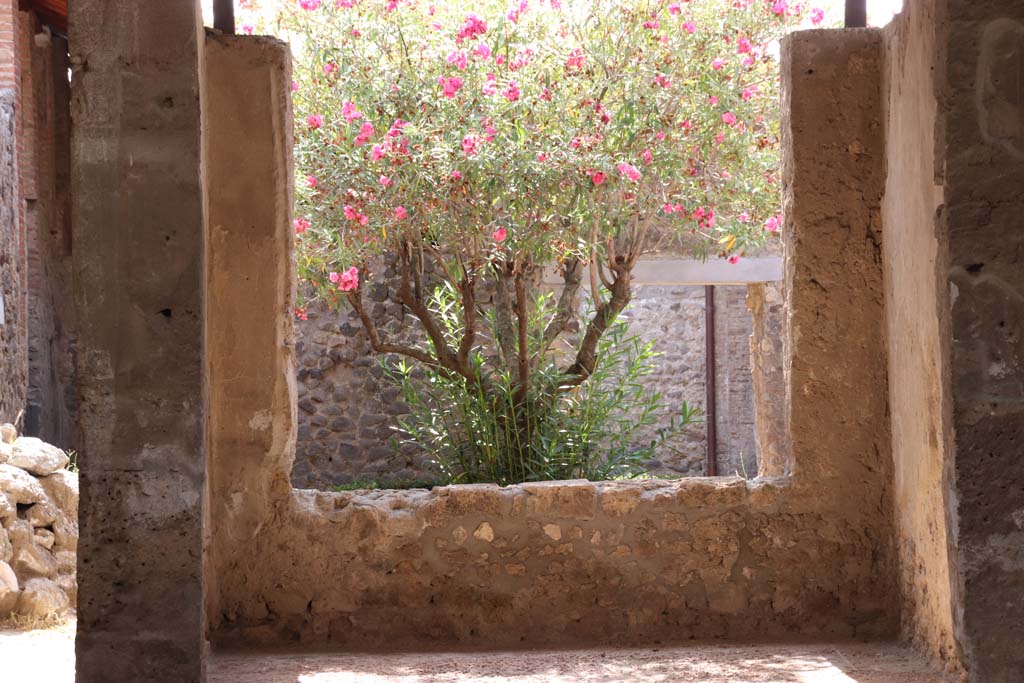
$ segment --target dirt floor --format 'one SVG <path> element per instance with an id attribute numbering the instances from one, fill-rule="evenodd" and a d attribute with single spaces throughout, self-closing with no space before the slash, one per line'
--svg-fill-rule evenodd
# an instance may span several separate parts
<path id="1" fill-rule="evenodd" d="M 920 657 L 903 647 L 883 644 L 851 644 L 847 645 L 771 646 L 697 646 L 678 648 L 491 653 L 363 655 L 273 655 L 223 654 L 213 657 L 210 669 L 210 683 L 595 683 L 953 683 L 950 679 L 931 670 Z M 0 631 L 0 660 L 3 680 L 31 680 L 49 683 L 72 683 L 74 679 L 74 623 L 57 629 L 29 631 Z"/>

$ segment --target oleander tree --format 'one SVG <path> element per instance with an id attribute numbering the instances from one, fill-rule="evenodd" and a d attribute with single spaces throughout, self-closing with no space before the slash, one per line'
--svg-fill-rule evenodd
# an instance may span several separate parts
<path id="1" fill-rule="evenodd" d="M 671 241 L 705 257 L 736 261 L 779 229 L 779 38 L 800 21 L 821 22 L 822 13 L 805 3 L 780 0 L 519 0 L 281 0 L 275 28 L 295 42 L 294 92 L 297 181 L 298 268 L 306 299 L 351 306 L 359 315 L 375 352 L 402 355 L 468 390 L 496 395 L 512 414 L 532 396 L 552 397 L 577 390 L 595 371 L 601 338 L 630 301 L 632 272 L 641 256 Z M 363 292 L 382 275 L 373 268 L 383 254 L 398 260 L 398 298 L 422 328 L 426 344 L 412 345 L 389 339 L 366 308 Z M 552 362 L 552 350 L 581 314 L 580 296 L 590 300 L 574 348 L 555 373 L 536 371 Z M 556 271 L 564 282 L 557 297 L 538 296 L 541 270 Z"/>

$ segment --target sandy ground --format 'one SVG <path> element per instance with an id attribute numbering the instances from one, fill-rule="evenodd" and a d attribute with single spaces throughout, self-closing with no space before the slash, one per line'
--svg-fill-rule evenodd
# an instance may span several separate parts
<path id="1" fill-rule="evenodd" d="M 697 646 L 678 648 L 491 653 L 359 655 L 282 655 L 218 654 L 210 662 L 210 683 L 611 683 L 952 683 L 950 679 L 931 670 L 920 657 L 905 648 L 887 644 L 802 645 L 798 646 Z M 0 631 L 0 680 L 74 683 L 74 623 L 58 629 L 41 631 Z"/>

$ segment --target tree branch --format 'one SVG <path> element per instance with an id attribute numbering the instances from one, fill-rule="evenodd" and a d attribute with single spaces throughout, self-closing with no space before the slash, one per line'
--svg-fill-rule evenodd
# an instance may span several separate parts
<path id="1" fill-rule="evenodd" d="M 577 295 L 582 283 L 582 264 L 578 258 L 574 258 L 564 265 L 563 276 L 564 284 L 557 303 L 554 317 L 549 321 L 543 333 L 539 358 L 544 356 L 558 337 L 563 333 L 569 324 L 577 316 Z"/>
<path id="2" fill-rule="evenodd" d="M 372 317 L 366 311 L 362 302 L 362 288 L 360 287 L 355 290 L 345 293 L 353 308 L 357 313 L 368 335 L 371 347 L 376 353 L 393 353 L 405 356 L 418 361 L 431 368 L 445 372 L 450 372 L 440 364 L 438 360 L 425 351 L 414 347 L 384 342 L 381 338 Z"/>
<path id="3" fill-rule="evenodd" d="M 529 386 L 529 317 L 525 278 L 524 272 L 520 269 L 515 275 L 516 310 L 518 321 L 518 385 L 516 391 L 516 398 L 517 402 L 521 401 L 526 397 Z"/>
<path id="4" fill-rule="evenodd" d="M 495 335 L 498 346 L 498 350 L 502 357 L 502 364 L 509 364 L 514 354 L 514 343 L 515 333 L 512 321 L 513 309 L 508 286 L 509 275 L 507 264 L 496 264 L 494 268 L 495 276 Z"/>
<path id="5" fill-rule="evenodd" d="M 593 373 L 597 363 L 597 346 L 600 338 L 614 320 L 629 303 L 631 296 L 630 286 L 631 274 L 630 269 L 621 264 L 611 264 L 615 277 L 611 290 L 611 297 L 607 303 L 595 311 L 588 324 L 574 363 L 563 371 L 563 380 L 560 388 L 564 391 L 579 385 Z"/>

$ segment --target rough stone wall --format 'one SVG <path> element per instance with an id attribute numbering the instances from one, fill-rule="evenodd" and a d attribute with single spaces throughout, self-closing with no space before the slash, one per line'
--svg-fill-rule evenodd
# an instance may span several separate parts
<path id="1" fill-rule="evenodd" d="M 785 92 L 794 114 L 786 133 L 787 273 L 791 290 L 787 326 L 794 333 L 786 347 L 794 460 L 793 477 L 772 482 L 735 479 L 474 486 L 377 493 L 334 493 L 275 489 L 245 553 L 233 547 L 217 578 L 219 598 L 210 608 L 211 638 L 218 644 L 365 648 L 561 646 L 578 644 L 679 642 L 691 638 L 891 638 L 898 627 L 888 483 L 891 477 L 883 338 L 884 320 L 877 225 L 884 159 L 878 134 L 880 37 L 876 31 L 800 33 L 784 42 Z M 268 464 L 261 476 L 278 482 L 289 473 L 287 451 L 255 455 L 231 448 L 210 457 Z M 252 331 L 282 324 L 264 312 L 234 321 Z M 232 496 L 218 486 L 210 491 L 211 501 Z M 288 366 L 288 351 L 280 352 L 276 372 Z M 224 285 L 246 289 L 243 278 L 231 278 Z"/>
<path id="2" fill-rule="evenodd" d="M 727 476 L 756 477 L 758 470 L 758 458 L 755 422 L 755 398 L 751 365 L 750 339 L 753 329 L 752 316 L 746 304 L 747 286 L 715 286 L 715 315 L 717 434 L 717 450 L 718 472 Z M 670 338 L 665 345 L 673 343 Z M 777 362 L 781 360 L 780 352 Z"/>
<path id="3" fill-rule="evenodd" d="M 948 242 L 948 263 L 943 291 L 948 291 L 951 331 L 950 376 L 952 396 L 951 429 L 946 447 L 954 452 L 957 553 L 953 567 L 962 615 L 958 636 L 972 681 L 1016 682 L 1024 669 L 1024 514 L 1024 353 L 1024 172 L 1024 5 L 1018 0 L 947 1 L 938 32 L 941 88 L 940 158 L 944 166 L 944 205 L 939 225 Z"/>
<path id="4" fill-rule="evenodd" d="M 885 110 L 888 174 L 882 210 L 886 234 L 883 247 L 888 343 L 895 514 L 904 635 L 930 655 L 956 668 L 959 657 L 954 636 L 953 589 L 950 568 L 952 500 L 949 437 L 947 346 L 941 341 L 949 328 L 949 304 L 945 282 L 946 240 L 937 229 L 943 198 L 941 157 L 936 156 L 937 95 L 936 90 L 936 2 L 913 3 L 886 29 Z"/>
<path id="5" fill-rule="evenodd" d="M 19 304 L 22 294 L 21 277 L 24 264 L 20 256 L 21 237 L 19 228 L 20 198 L 18 186 L 17 159 L 15 139 L 14 89 L 0 89 L 0 295 L 3 311 L 3 321 L 0 325 L 0 421 L 14 422 L 25 407 L 28 365 L 27 341 L 22 331 L 24 325 Z"/>
<path id="6" fill-rule="evenodd" d="M 430 480 L 432 475 L 424 454 L 409 446 L 397 452 L 391 443 L 397 418 L 407 410 L 395 388 L 384 376 L 357 317 L 348 311 L 334 312 L 320 305 L 307 308 L 308 320 L 297 322 L 299 425 L 296 459 L 291 481 L 299 488 L 323 488 L 368 479 L 391 481 Z M 677 410 L 682 400 L 704 411 L 705 401 L 705 351 L 704 286 L 638 286 L 624 315 L 630 322 L 630 333 L 656 343 L 655 350 L 662 354 L 647 381 Z M 744 302 L 745 286 L 720 286 L 716 288 L 716 342 L 718 398 L 718 451 L 721 474 L 757 473 L 754 406 L 748 340 L 752 330 L 752 317 Z M 706 447 L 706 424 L 700 423 L 686 429 L 650 464 L 650 472 L 663 476 L 691 476 L 704 474 Z M 392 338 L 408 338 L 417 333 L 417 323 L 396 300 L 385 272 L 384 282 L 373 285 L 367 295 L 371 312 Z M 641 438 L 653 437 L 653 429 Z"/>
<path id="7" fill-rule="evenodd" d="M 88 683 L 116 681 L 193 682 L 205 681 L 205 657 L 202 561 L 206 468 L 203 341 L 203 264 L 205 245 L 201 135 L 201 18 L 198 3 L 77 0 L 69 4 L 72 71 L 72 210 L 75 293 L 80 331 L 81 494 L 78 623 L 76 646 L 77 682 Z"/>
<path id="8" fill-rule="evenodd" d="M 0 0 L 0 300 L 4 313 L 0 331 L 0 422 L 14 422 L 25 408 L 28 366 L 27 345 L 27 324 L 24 306 L 25 293 L 24 240 L 21 217 L 22 211 L 21 191 L 18 167 L 18 123 L 17 118 L 20 75 L 18 41 L 19 34 L 17 4 L 16 0 Z"/>

